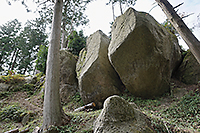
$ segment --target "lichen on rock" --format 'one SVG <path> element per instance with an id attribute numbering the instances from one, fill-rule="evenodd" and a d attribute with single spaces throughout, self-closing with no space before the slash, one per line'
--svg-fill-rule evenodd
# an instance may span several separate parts
<path id="1" fill-rule="evenodd" d="M 134 107 L 122 98 L 116 95 L 115 95 L 106 99 L 104 103 L 104 107 L 101 112 L 99 116 L 94 123 L 94 133 L 128 133 L 134 133 L 138 132 L 145 133 L 153 133 L 152 129 L 151 128 L 149 118 L 148 120 L 147 116 L 137 109 L 133 108 Z"/>

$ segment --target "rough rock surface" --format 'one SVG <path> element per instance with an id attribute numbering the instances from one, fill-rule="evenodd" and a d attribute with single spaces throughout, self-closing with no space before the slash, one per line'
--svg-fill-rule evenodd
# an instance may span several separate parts
<path id="1" fill-rule="evenodd" d="M 0 83 L 0 92 L 2 91 L 6 91 L 12 86 L 10 84 L 2 83 Z"/>
<path id="2" fill-rule="evenodd" d="M 87 52 L 81 51 L 83 52 L 79 53 L 86 57 L 83 57 L 79 56 L 79 59 L 83 61 L 79 61 L 77 62 L 82 64 L 80 68 L 80 64 L 77 64 L 79 71 L 77 72 L 79 76 L 78 79 L 79 84 L 80 94 L 84 103 L 86 104 L 94 101 L 97 106 L 98 107 L 102 107 L 104 100 L 108 97 L 115 94 L 119 94 L 121 89 L 123 88 L 123 85 L 119 77 L 116 72 L 113 68 L 108 59 L 107 50 L 108 52 L 108 46 L 110 41 L 108 37 L 101 31 L 99 31 L 101 30 L 97 31 L 89 37 L 88 36 L 86 47 Z"/>
<path id="3" fill-rule="evenodd" d="M 200 65 L 195 58 L 191 52 L 192 51 L 189 51 L 184 58 L 183 61 L 178 69 L 175 73 L 175 78 L 176 78 L 182 82 L 188 84 L 197 84 L 200 80 Z"/>
<path id="4" fill-rule="evenodd" d="M 176 36 L 172 34 L 164 28 L 151 16 L 147 13 L 142 12 L 138 12 L 131 8 L 129 8 L 125 13 L 117 18 L 113 24 L 112 29 L 112 37 L 111 42 L 108 49 L 108 53 L 109 59 L 111 63 L 120 77 L 122 81 L 125 86 L 133 95 L 145 98 L 152 98 L 163 94 L 169 91 L 169 84 L 171 76 L 173 70 L 179 63 L 181 59 L 181 54 L 179 45 Z"/>
<path id="5" fill-rule="evenodd" d="M 37 81 L 37 77 L 38 76 L 35 75 L 31 76 L 25 77 L 25 82 L 28 84 L 35 84 Z"/>
<path id="6" fill-rule="evenodd" d="M 94 133 L 134 133 L 138 132 L 143 133 L 149 133 L 153 132 L 150 125 L 150 122 L 146 115 L 141 112 L 137 109 L 133 108 L 133 106 L 123 99 L 120 97 L 115 95 L 106 99 L 106 100 L 104 103 L 104 107 L 96 121 L 94 123 Z"/>
<path id="7" fill-rule="evenodd" d="M 65 50 L 61 50 L 60 53 L 60 61 L 61 65 L 60 72 L 60 91 L 61 101 L 65 103 L 69 101 L 68 100 L 69 96 L 73 96 L 77 91 L 78 93 L 78 81 L 76 77 L 76 71 L 75 73 L 76 65 L 76 59 L 73 55 L 73 54 Z"/>
<path id="8" fill-rule="evenodd" d="M 76 67 L 77 78 L 79 79 L 80 74 L 82 69 L 84 68 L 84 64 L 86 56 L 87 53 L 86 48 L 84 48 L 80 51 L 79 56 L 79 58 L 77 62 Z"/>

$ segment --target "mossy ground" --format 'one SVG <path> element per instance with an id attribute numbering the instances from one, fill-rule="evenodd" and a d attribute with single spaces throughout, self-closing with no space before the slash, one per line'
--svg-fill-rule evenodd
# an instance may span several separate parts
<path id="1" fill-rule="evenodd" d="M 200 86 L 196 85 L 187 86 L 183 84 L 176 81 L 171 82 L 171 93 L 159 98 L 148 100 L 137 98 L 133 96 L 128 92 L 125 92 L 120 96 L 130 102 L 135 102 L 142 112 L 146 114 L 151 120 L 152 126 L 157 133 L 190 132 L 200 132 Z M 23 89 L 10 93 L 5 97 L 1 98 L 0 105 L 0 117 L 4 117 L 0 122 L 0 132 L 8 131 L 12 129 L 19 128 L 20 131 L 29 128 L 29 132 L 31 133 L 37 126 L 40 127 L 42 126 L 42 113 L 43 99 L 43 95 L 39 90 L 33 93 L 29 93 Z M 93 121 L 97 118 L 101 111 L 102 110 L 76 112 L 73 112 L 73 110 L 79 107 L 84 105 L 81 99 L 78 93 L 71 97 L 71 102 L 62 106 L 67 115 L 69 115 L 71 119 L 70 123 L 68 125 L 57 127 L 52 127 L 63 133 L 93 133 Z M 27 123 L 23 125 L 20 117 L 27 113 L 31 113 L 30 117 Z M 10 116 L 15 115 L 19 115 L 19 119 L 15 120 L 13 119 L 9 119 Z M 11 112 L 6 112 L 5 109 L 9 109 L 7 108 L 11 108 Z M 5 118 L 6 114 L 7 118 Z"/>

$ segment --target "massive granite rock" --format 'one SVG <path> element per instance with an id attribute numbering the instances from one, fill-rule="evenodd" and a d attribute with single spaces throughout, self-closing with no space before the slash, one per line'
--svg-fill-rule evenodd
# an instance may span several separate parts
<path id="1" fill-rule="evenodd" d="M 65 50 L 60 50 L 60 62 L 61 66 L 60 71 L 60 91 L 61 101 L 65 103 L 67 103 L 69 99 L 70 96 L 72 96 L 78 92 L 78 81 L 76 77 L 76 64 L 77 60 L 72 53 L 69 52 Z"/>
<path id="2" fill-rule="evenodd" d="M 92 102 L 96 102 L 97 107 L 102 107 L 104 100 L 108 97 L 115 94 L 119 94 L 121 89 L 123 88 L 123 85 L 119 77 L 113 68 L 108 59 L 108 55 L 107 53 L 110 40 L 101 30 L 95 32 L 95 33 L 88 37 L 86 47 L 86 51 L 82 50 L 78 59 L 82 61 L 78 61 L 77 66 L 77 70 L 78 78 L 80 93 L 82 99 L 85 104 Z"/>
<path id="3" fill-rule="evenodd" d="M 186 84 L 197 84 L 200 80 L 200 65 L 195 58 L 191 52 L 192 51 L 188 51 L 183 60 L 183 61 L 178 69 L 175 73 L 174 77 L 181 81 L 182 82 Z"/>
<path id="4" fill-rule="evenodd" d="M 108 49 L 108 53 L 109 59 L 111 63 L 119 75 L 126 88 L 133 94 L 144 98 L 152 98 L 163 94 L 169 91 L 169 84 L 171 76 L 173 70 L 179 63 L 181 59 L 181 54 L 179 45 L 176 36 L 172 34 L 163 27 L 151 16 L 147 13 L 143 12 L 138 12 L 131 8 L 129 8 L 124 14 L 118 17 L 115 21 L 112 26 L 112 35 L 111 42 Z"/>
<path id="5" fill-rule="evenodd" d="M 152 131 L 150 122 L 146 115 L 141 112 L 133 106 L 123 99 L 120 97 L 115 95 L 106 99 L 105 103 L 104 101 L 104 106 L 99 116 L 94 123 L 94 133 L 134 133 L 138 132 L 143 133 L 153 133 L 153 129 Z"/>

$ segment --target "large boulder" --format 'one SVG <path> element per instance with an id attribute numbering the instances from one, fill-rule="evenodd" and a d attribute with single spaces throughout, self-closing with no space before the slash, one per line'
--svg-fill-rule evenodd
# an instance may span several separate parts
<path id="1" fill-rule="evenodd" d="M 79 58 L 79 60 L 77 64 L 78 70 L 77 69 L 80 94 L 82 99 L 85 104 L 92 102 L 94 102 L 97 106 L 101 108 L 105 99 L 110 96 L 115 94 L 119 94 L 121 89 L 123 88 L 123 85 L 119 77 L 113 68 L 108 59 L 107 53 L 110 40 L 102 31 L 99 30 L 95 32 L 95 33 L 88 37 L 86 45 L 86 51 L 81 51 Z"/>
<path id="2" fill-rule="evenodd" d="M 60 71 L 60 91 L 61 101 L 65 103 L 67 103 L 70 97 L 77 93 L 78 91 L 78 81 L 76 77 L 76 64 L 77 60 L 73 54 L 65 50 L 60 50 L 60 62 L 61 66 Z"/>
<path id="3" fill-rule="evenodd" d="M 192 51 L 188 51 L 183 60 L 183 61 L 178 69 L 175 73 L 174 77 L 181 81 L 182 82 L 186 84 L 197 84 L 200 80 L 200 65 L 195 58 L 191 52 Z"/>
<path id="4" fill-rule="evenodd" d="M 134 133 L 138 132 L 143 133 L 153 133 L 153 129 L 152 131 L 150 122 L 146 115 L 142 113 L 142 112 L 135 108 L 130 104 L 126 101 L 120 97 L 115 95 L 115 96 L 108 97 L 104 103 L 104 106 L 100 114 L 94 123 L 94 133 Z"/>
<path id="5" fill-rule="evenodd" d="M 162 26 L 151 16 L 147 13 L 143 12 L 138 12 L 130 7 L 125 13 L 116 19 L 112 26 L 112 37 L 111 42 L 108 49 L 108 53 L 109 59 L 111 63 L 119 75 L 126 88 L 133 94 L 144 98 L 153 98 L 161 95 L 169 91 L 170 88 L 169 85 L 170 80 L 173 69 L 178 65 L 181 60 L 181 54 L 179 45 L 176 36 L 172 34 L 168 31 Z"/>

